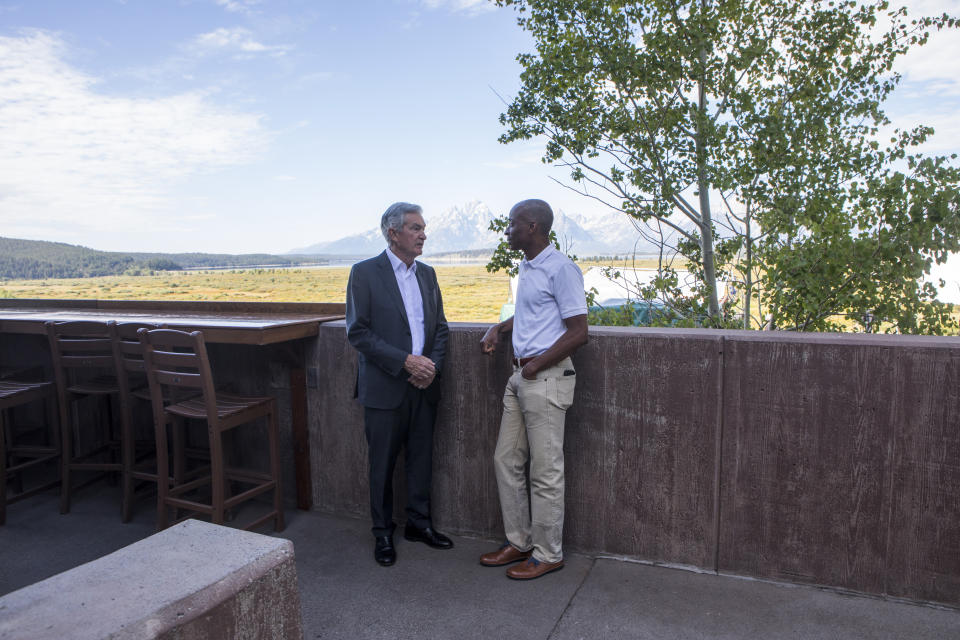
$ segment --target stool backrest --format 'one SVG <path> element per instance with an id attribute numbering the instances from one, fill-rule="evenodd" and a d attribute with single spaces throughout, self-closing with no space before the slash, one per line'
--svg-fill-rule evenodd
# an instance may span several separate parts
<path id="1" fill-rule="evenodd" d="M 186 332 L 168 329 L 159 329 L 149 330 L 142 328 L 136 331 L 143 347 L 143 355 L 148 382 L 155 411 L 162 410 L 164 397 L 182 397 L 187 393 L 201 391 L 209 419 L 216 420 L 216 398 L 211 370 L 203 336 L 200 331 Z"/>
<path id="2" fill-rule="evenodd" d="M 114 358 L 122 407 L 124 412 L 124 418 L 130 421 L 132 430 L 133 391 L 142 387 L 146 382 L 146 371 L 142 345 L 136 332 L 140 329 L 152 330 L 159 327 L 155 324 L 138 322 L 115 323 L 111 328 L 111 334 Z"/>
<path id="3" fill-rule="evenodd" d="M 54 372 L 59 388 L 64 389 L 70 385 L 73 379 L 94 373 L 116 375 L 117 371 L 113 350 L 112 333 L 115 322 L 79 321 L 57 322 L 49 321 L 44 324 L 48 335 Z"/>
<path id="4" fill-rule="evenodd" d="M 115 324 L 112 328 L 112 343 L 114 351 L 115 365 L 121 379 L 121 388 L 126 386 L 128 392 L 130 385 L 130 377 L 140 377 L 145 380 L 146 370 L 143 352 L 143 347 L 138 335 L 139 329 L 153 330 L 159 328 L 158 325 L 148 323 L 131 322 Z"/>

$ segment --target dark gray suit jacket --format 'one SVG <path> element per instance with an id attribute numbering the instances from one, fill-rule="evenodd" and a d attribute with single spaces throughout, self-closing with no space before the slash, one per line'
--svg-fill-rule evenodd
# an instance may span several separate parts
<path id="1" fill-rule="evenodd" d="M 357 396 L 365 407 L 380 409 L 393 409 L 399 406 L 407 388 L 409 375 L 403 368 L 406 357 L 412 350 L 412 339 L 402 297 L 389 259 L 384 251 L 379 256 L 357 263 L 352 267 L 347 289 L 346 308 L 346 328 L 348 340 L 359 353 Z M 424 321 L 424 354 L 436 363 L 437 376 L 426 392 L 428 400 L 435 403 L 439 400 L 440 387 L 439 380 L 443 368 L 448 335 L 448 326 L 444 315 L 441 295 L 434 269 L 425 264 L 417 262 L 416 273 L 423 301 Z"/>

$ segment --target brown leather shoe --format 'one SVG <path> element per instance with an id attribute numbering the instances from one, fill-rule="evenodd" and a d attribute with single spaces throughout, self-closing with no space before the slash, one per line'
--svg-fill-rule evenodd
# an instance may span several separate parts
<path id="1" fill-rule="evenodd" d="M 508 578 L 519 580 L 528 580 L 538 578 L 545 574 L 562 568 L 564 564 L 562 560 L 554 563 L 548 563 L 539 561 L 531 556 L 527 561 L 520 565 L 514 566 L 507 570 L 506 574 Z"/>
<path id="2" fill-rule="evenodd" d="M 495 551 L 484 554 L 480 557 L 480 564 L 487 566 L 500 566 L 527 559 L 531 557 L 532 550 L 524 552 L 517 549 L 507 542 L 502 547 Z"/>

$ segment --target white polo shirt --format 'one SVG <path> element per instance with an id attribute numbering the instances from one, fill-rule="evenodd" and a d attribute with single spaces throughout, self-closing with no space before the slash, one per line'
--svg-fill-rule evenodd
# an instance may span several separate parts
<path id="1" fill-rule="evenodd" d="M 424 344 L 424 318 L 422 296 L 416 274 L 417 263 L 415 259 L 409 267 L 387 247 L 386 253 L 391 263 L 402 298 L 409 324 L 412 341 L 411 354 L 416 355 L 422 355 Z"/>
<path id="2" fill-rule="evenodd" d="M 525 257 L 520 263 L 512 338 L 514 355 L 519 358 L 533 357 L 541 354 L 551 347 L 566 331 L 563 319 L 587 313 L 583 276 L 576 264 L 550 244 L 529 262 Z"/>

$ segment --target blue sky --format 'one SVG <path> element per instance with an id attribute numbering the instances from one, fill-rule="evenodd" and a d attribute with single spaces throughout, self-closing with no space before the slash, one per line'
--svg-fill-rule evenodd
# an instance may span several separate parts
<path id="1" fill-rule="evenodd" d="M 541 143 L 499 144 L 501 102 L 518 88 L 516 53 L 530 48 L 529 38 L 516 26 L 514 12 L 480 0 L 83 0 L 0 0 L 0 236 L 64 241 L 107 250 L 249 252 L 280 252 L 374 227 L 387 204 L 400 199 L 421 203 L 429 216 L 479 198 L 500 214 L 522 197 L 542 197 L 564 211 L 592 215 L 599 207 L 549 180 L 566 174 L 540 163 Z M 955 33 L 935 39 L 901 66 L 906 78 L 887 111 L 901 127 L 924 121 L 939 131 L 928 151 L 960 151 L 960 37 Z M 913 0 L 908 4 L 917 13 L 960 12 L 958 0 Z"/>

